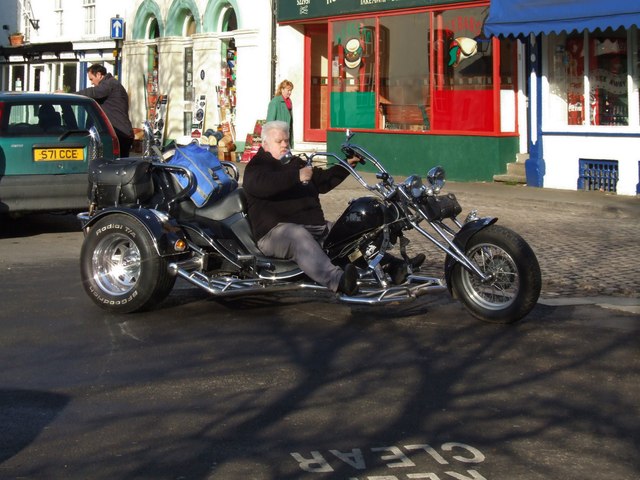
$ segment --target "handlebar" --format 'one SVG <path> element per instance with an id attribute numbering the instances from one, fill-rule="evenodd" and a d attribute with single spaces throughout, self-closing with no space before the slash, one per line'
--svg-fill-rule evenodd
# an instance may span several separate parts
<path id="1" fill-rule="evenodd" d="M 344 168 L 367 190 L 378 193 L 382 198 L 386 199 L 395 193 L 396 189 L 394 179 L 374 156 L 361 146 L 351 143 L 350 140 L 353 134 L 349 132 L 347 140 L 341 147 L 341 152 L 348 158 L 344 159 L 336 154 L 328 152 L 318 152 L 311 154 L 307 159 L 310 164 L 315 156 L 320 156 L 334 159 Z M 377 169 L 376 178 L 382 182 L 375 185 L 369 185 L 362 176 L 349 163 L 346 159 L 355 157 L 358 158 L 359 163 L 364 164 L 369 162 Z"/>

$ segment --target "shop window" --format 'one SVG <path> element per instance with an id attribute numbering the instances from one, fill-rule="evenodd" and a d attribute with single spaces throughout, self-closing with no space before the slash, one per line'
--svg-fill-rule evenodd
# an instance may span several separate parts
<path id="1" fill-rule="evenodd" d="M 220 86 L 216 88 L 217 96 L 217 101 L 219 110 L 220 122 L 230 126 L 235 123 L 236 91 L 237 50 L 235 44 L 235 39 L 231 38 L 228 42 L 223 42 L 222 49 Z"/>
<path id="2" fill-rule="evenodd" d="M 482 26 L 487 14 L 487 7 L 472 7 L 404 14 L 377 15 L 370 18 L 330 22 L 331 50 L 331 68 L 330 127 L 335 128 L 362 128 L 407 131 L 423 131 L 516 132 L 516 49 L 517 41 L 512 39 L 492 40 L 482 38 Z M 499 46 L 499 62 L 494 62 L 494 49 Z"/>
<path id="3" fill-rule="evenodd" d="M 12 69 L 11 75 L 12 79 L 12 91 L 18 91 L 27 90 L 25 82 L 26 81 L 25 72 L 25 68 L 23 65 L 9 67 Z"/>
<path id="4" fill-rule="evenodd" d="M 637 54 L 630 51 L 627 30 L 621 29 L 607 31 L 594 33 L 587 32 L 569 35 L 563 33 L 549 36 L 547 49 L 549 56 L 548 68 L 550 121 L 556 125 L 629 126 L 630 105 L 629 90 L 637 92 L 637 69 L 634 65 Z M 634 66 L 630 76 L 628 70 L 628 65 Z M 632 32 L 637 38 L 637 29 Z M 631 44 L 637 44 L 637 39 Z"/>
<path id="5" fill-rule="evenodd" d="M 592 108 L 590 119 L 591 125 L 628 125 L 628 108 L 627 73 L 627 39 L 625 30 L 621 30 L 605 35 L 589 35 L 589 67 L 590 101 Z"/>
<path id="6" fill-rule="evenodd" d="M 376 57 L 375 46 L 376 32 L 374 19 L 334 22 L 332 30 L 332 85 L 330 102 L 331 106 L 331 126 L 339 128 L 375 128 L 376 116 L 377 109 L 375 84 L 376 72 Z"/>
<path id="7" fill-rule="evenodd" d="M 478 48 L 477 38 L 481 33 L 486 8 L 471 8 L 444 11 L 436 13 L 434 20 L 435 28 L 434 32 L 435 82 L 433 96 L 433 130 L 481 131 L 493 131 L 493 65 L 491 44 L 487 42 L 482 44 L 482 49 Z"/>
<path id="8" fill-rule="evenodd" d="M 380 21 L 379 34 L 379 92 L 380 128 L 392 130 L 411 130 L 422 131 L 430 129 L 429 54 L 428 46 L 430 17 L 428 13 L 382 17 Z M 391 45 L 396 53 L 390 55 Z"/>
<path id="9" fill-rule="evenodd" d="M 503 39 L 499 42 L 500 54 L 500 67 L 499 71 L 500 89 L 500 132 L 516 132 L 517 128 L 516 94 L 517 90 L 517 80 L 516 76 L 517 62 L 517 42 L 512 39 Z M 487 49 L 491 48 L 490 44 L 486 43 L 478 43 Z M 492 42 L 490 39 L 483 42 Z"/>
<path id="10" fill-rule="evenodd" d="M 184 77 L 183 81 L 184 89 L 184 101 L 194 101 L 193 72 L 193 47 L 187 47 L 184 51 Z"/>
<path id="11" fill-rule="evenodd" d="M 156 109 L 158 100 L 159 92 L 158 76 L 159 62 L 158 49 L 156 45 L 148 46 L 147 59 L 146 89 L 147 111 L 147 120 L 153 124 L 155 123 L 156 117 Z"/>
<path id="12" fill-rule="evenodd" d="M 62 80 L 62 88 L 65 92 L 76 91 L 77 79 L 77 65 L 74 63 L 63 63 Z"/>

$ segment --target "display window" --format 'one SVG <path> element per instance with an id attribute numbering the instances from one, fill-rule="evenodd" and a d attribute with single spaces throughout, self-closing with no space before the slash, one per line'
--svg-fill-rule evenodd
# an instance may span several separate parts
<path id="1" fill-rule="evenodd" d="M 549 36 L 547 47 L 549 61 L 548 65 L 550 122 L 554 126 L 584 126 L 623 127 L 638 124 L 638 115 L 632 115 L 639 110 L 638 91 L 638 30 L 634 28 L 628 31 L 623 29 L 580 33 L 576 34 L 554 34 Z"/>
<path id="2" fill-rule="evenodd" d="M 515 132 L 515 122 L 511 122 L 506 130 L 501 126 L 500 107 L 505 101 L 507 111 L 516 112 L 516 39 L 491 40 L 482 38 L 482 26 L 488 10 L 485 6 L 418 11 L 399 14 L 379 14 L 364 18 L 334 20 L 329 22 L 330 34 L 331 82 L 330 113 L 331 128 L 357 128 L 409 132 L 473 132 L 486 133 Z M 511 95 L 502 95 L 500 91 L 509 91 Z"/>
<path id="3" fill-rule="evenodd" d="M 378 72 L 375 48 L 377 39 L 375 19 L 352 21 L 337 21 L 332 24 L 332 64 L 331 68 L 332 86 L 330 99 L 331 107 L 331 126 L 339 128 L 376 128 L 376 84 L 375 80 Z"/>

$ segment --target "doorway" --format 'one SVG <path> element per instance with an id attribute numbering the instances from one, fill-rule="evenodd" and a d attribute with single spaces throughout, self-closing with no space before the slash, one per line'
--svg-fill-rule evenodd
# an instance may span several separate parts
<path id="1" fill-rule="evenodd" d="M 304 140 L 314 142 L 326 142 L 326 133 L 328 126 L 327 120 L 328 116 L 328 58 L 327 53 L 328 29 L 326 24 L 305 26 L 305 42 L 304 93 Z"/>
<path id="2" fill-rule="evenodd" d="M 30 91 L 39 92 L 45 92 L 50 91 L 48 79 L 45 74 L 45 65 L 36 65 L 31 67 Z"/>

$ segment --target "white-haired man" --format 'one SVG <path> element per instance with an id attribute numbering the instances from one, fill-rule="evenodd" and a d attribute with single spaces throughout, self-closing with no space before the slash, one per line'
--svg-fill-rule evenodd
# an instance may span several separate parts
<path id="1" fill-rule="evenodd" d="M 341 183 L 348 175 L 348 171 L 338 165 L 326 169 L 308 166 L 302 159 L 289 154 L 289 124 L 281 121 L 266 122 L 262 129 L 262 147 L 246 166 L 243 176 L 243 189 L 247 196 L 248 216 L 257 245 L 265 255 L 293 260 L 311 279 L 333 291 L 353 296 L 358 290 L 358 274 L 355 265 L 347 264 L 344 269 L 332 264 L 321 246 L 329 231 L 329 224 L 326 220 L 319 199 L 319 194 L 327 193 Z M 353 158 L 347 160 L 354 168 L 359 159 Z"/>

